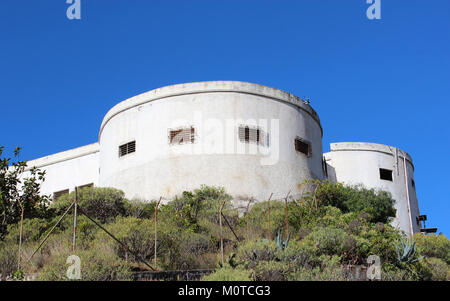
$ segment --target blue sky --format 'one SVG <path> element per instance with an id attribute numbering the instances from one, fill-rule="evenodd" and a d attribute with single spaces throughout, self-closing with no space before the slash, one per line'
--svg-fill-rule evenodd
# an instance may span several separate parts
<path id="1" fill-rule="evenodd" d="M 28 0 L 1 0 L 0 5 L 0 143 L 10 151 L 16 146 L 23 146 L 22 159 L 32 159 L 97 141 L 99 127 L 104 114 L 119 101 L 152 89 L 176 83 L 213 80 L 238 80 L 259 83 L 311 98 L 311 104 L 320 116 L 324 130 L 324 152 L 329 151 L 329 142 L 350 141 L 366 141 L 391 145 L 409 152 L 414 159 L 416 184 L 421 212 L 428 215 L 428 226 L 437 226 L 446 236 L 450 234 L 449 209 L 450 133 L 448 124 L 450 112 L 450 0 L 382 0 L 381 20 L 369 20 L 366 16 L 366 0 L 310 0 L 282 1 L 266 0 L 81 0 L 81 20 L 67 20 L 65 0 L 42 1 Z"/>

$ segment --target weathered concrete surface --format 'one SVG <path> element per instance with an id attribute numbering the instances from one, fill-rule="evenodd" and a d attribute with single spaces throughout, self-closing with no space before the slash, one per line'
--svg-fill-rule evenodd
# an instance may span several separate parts
<path id="1" fill-rule="evenodd" d="M 106 114 L 100 130 L 100 185 L 120 188 L 125 191 L 127 196 L 148 199 L 155 199 L 160 197 L 171 198 L 185 190 L 192 190 L 203 184 L 224 186 L 231 195 L 244 198 L 251 197 L 261 200 L 267 199 L 271 193 L 280 197 L 284 196 L 290 189 L 292 194 L 298 190 L 298 185 L 306 178 L 322 178 L 322 130 L 317 115 L 310 106 L 291 94 L 275 89 L 253 84 L 237 82 L 206 82 L 171 86 L 158 89 L 142 94 L 120 103 Z M 261 153 L 239 152 L 238 148 L 245 150 L 246 144 L 238 140 L 238 124 L 258 125 L 259 121 L 269 121 L 264 131 L 269 134 L 269 142 L 260 148 Z M 168 144 L 168 129 L 192 126 L 196 129 L 195 144 L 172 145 Z M 312 156 L 308 157 L 295 151 L 294 140 L 297 136 L 309 141 L 312 147 Z M 118 145 L 136 140 L 136 152 L 119 158 L 117 154 Z M 272 120 L 279 120 L 279 129 L 269 129 Z M 273 160 L 264 155 L 265 151 L 273 153 Z M 264 164 L 264 158 L 271 163 Z M 230 119 L 237 122 L 230 124 Z"/>

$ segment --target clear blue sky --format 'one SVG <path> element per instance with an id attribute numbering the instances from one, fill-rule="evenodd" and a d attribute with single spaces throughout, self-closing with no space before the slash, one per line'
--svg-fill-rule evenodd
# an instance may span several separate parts
<path id="1" fill-rule="evenodd" d="M 324 152 L 329 150 L 329 142 L 350 141 L 376 142 L 398 147 L 410 153 L 414 160 L 416 184 L 421 212 L 429 217 L 428 226 L 437 226 L 446 236 L 450 235 L 450 175 L 450 126 L 450 0 L 382 0 L 382 20 L 367 20 L 365 0 L 226 0 L 82 0 L 81 20 L 67 20 L 65 0 L 42 1 L 30 0 L 0 0 L 0 144 L 11 150 L 16 146 L 23 146 L 22 159 L 32 159 L 97 141 L 99 127 L 104 114 L 119 101 L 152 89 L 176 83 L 213 80 L 238 80 L 259 83 L 311 98 L 311 104 L 320 116 L 324 130 Z"/>

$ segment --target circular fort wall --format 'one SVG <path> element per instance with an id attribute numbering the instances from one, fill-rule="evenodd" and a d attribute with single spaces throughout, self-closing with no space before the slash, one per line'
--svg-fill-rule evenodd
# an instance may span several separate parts
<path id="1" fill-rule="evenodd" d="M 99 134 L 100 152 L 100 170 L 99 185 L 122 189 L 127 197 L 148 200 L 160 198 L 170 199 L 186 190 L 192 190 L 203 185 L 223 186 L 236 200 L 253 197 L 258 200 L 267 199 L 272 192 L 275 198 L 284 197 L 290 189 L 292 195 L 299 191 L 298 185 L 306 178 L 323 179 L 322 129 L 316 112 L 296 96 L 283 91 L 251 83 L 228 81 L 214 81 L 167 86 L 133 97 L 114 106 L 104 117 Z M 136 146 L 131 145 L 131 152 L 121 156 L 119 147 L 134 142 Z M 296 138 L 302 141 L 296 150 L 295 142 Z"/>
<path id="2" fill-rule="evenodd" d="M 335 181 L 353 185 L 361 184 L 368 188 L 372 188 L 387 191 L 391 193 L 393 198 L 396 202 L 397 215 L 391 224 L 409 234 L 417 232 L 420 230 L 416 220 L 419 212 L 414 180 L 414 167 L 410 155 L 403 151 L 390 146 L 373 143 L 363 143 L 345 142 L 343 143 L 332 143 L 330 146 L 330 152 L 324 154 L 327 165 L 329 179 Z"/>

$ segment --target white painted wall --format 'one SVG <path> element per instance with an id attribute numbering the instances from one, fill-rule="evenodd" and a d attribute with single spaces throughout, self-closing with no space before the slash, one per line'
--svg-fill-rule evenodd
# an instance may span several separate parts
<path id="1" fill-rule="evenodd" d="M 43 195 L 48 195 L 52 196 L 54 192 L 68 189 L 72 192 L 76 186 L 80 186 L 92 183 L 97 187 L 99 176 L 99 147 L 98 143 L 88 145 L 62 152 L 34 160 L 28 161 L 28 167 L 30 168 L 34 166 L 46 171 L 45 180 L 41 186 L 41 191 Z M 22 175 L 25 178 L 30 175 L 28 170 Z"/>
<path id="2" fill-rule="evenodd" d="M 368 188 L 373 188 L 387 191 L 391 193 L 394 200 L 396 200 L 395 207 L 397 210 L 397 215 L 392 224 L 394 226 L 404 231 L 409 234 L 421 231 L 420 230 L 415 217 L 419 215 L 418 203 L 416 193 L 411 180 L 414 179 L 414 168 L 411 157 L 405 152 L 390 146 L 372 143 L 361 143 L 346 142 L 342 143 L 332 143 L 330 146 L 330 152 L 323 154 L 327 161 L 329 180 L 336 182 L 341 182 L 352 185 L 361 184 Z M 379 172 L 380 168 L 393 170 L 393 181 L 381 180 Z M 407 186 L 405 183 L 404 157 L 406 164 L 406 172 Z M 409 201 L 406 193 L 409 192 Z"/>

